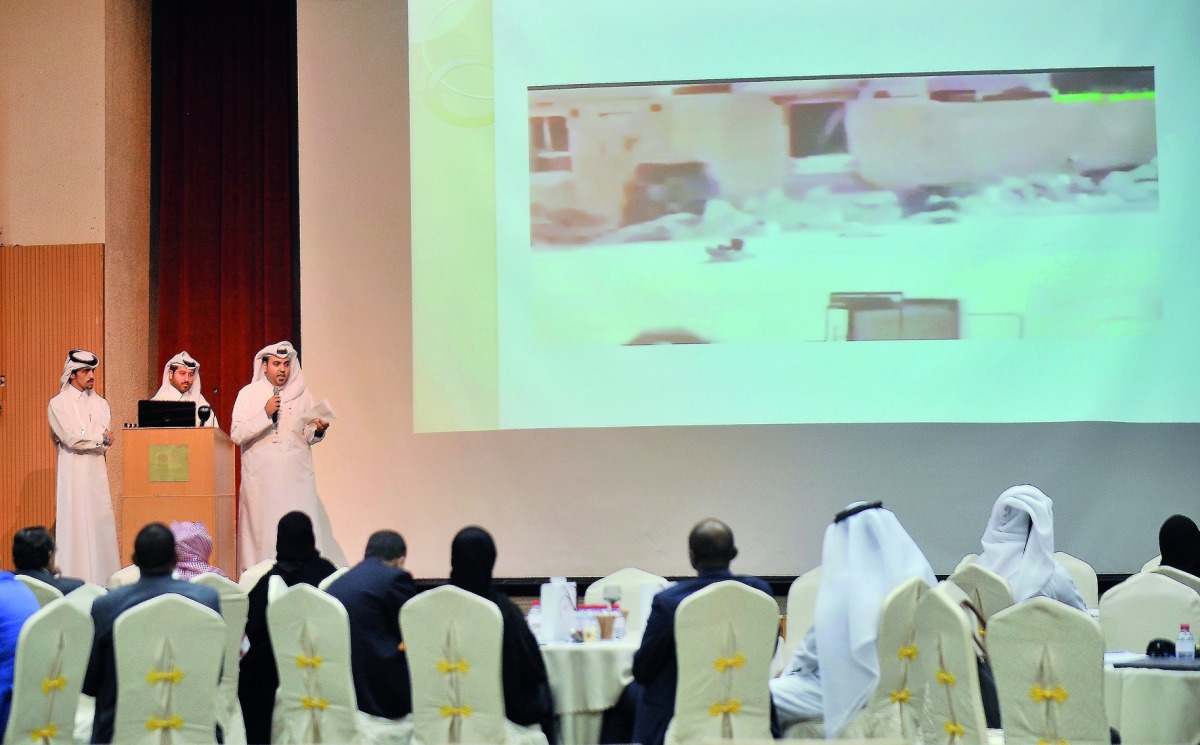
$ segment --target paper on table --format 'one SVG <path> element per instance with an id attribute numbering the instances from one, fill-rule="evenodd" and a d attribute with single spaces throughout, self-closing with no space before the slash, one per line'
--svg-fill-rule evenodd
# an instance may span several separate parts
<path id="1" fill-rule="evenodd" d="M 300 419 L 304 424 L 308 424 L 317 419 L 321 419 L 328 423 L 336 420 L 337 416 L 327 399 L 323 399 L 301 415 Z"/>

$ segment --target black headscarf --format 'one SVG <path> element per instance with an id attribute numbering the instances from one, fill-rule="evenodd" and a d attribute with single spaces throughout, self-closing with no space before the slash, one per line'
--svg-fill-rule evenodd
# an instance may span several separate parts
<path id="1" fill-rule="evenodd" d="M 248 743 L 266 743 L 270 741 L 272 707 L 279 682 L 266 617 L 270 577 L 279 575 L 289 587 L 301 583 L 317 586 L 320 581 L 335 571 L 336 567 L 318 553 L 311 519 L 304 512 L 294 511 L 283 516 L 278 523 L 276 549 L 277 563 L 250 591 L 245 633 L 251 645 L 240 661 L 239 694 Z"/>
<path id="2" fill-rule="evenodd" d="M 450 584 L 475 594 L 490 599 L 493 594 L 492 575 L 497 555 L 496 547 L 492 536 L 481 527 L 471 526 L 461 530 L 453 540 L 451 548 L 451 563 Z"/>
<path id="3" fill-rule="evenodd" d="M 521 610 L 502 592 L 493 587 L 493 571 L 497 556 L 496 545 L 491 535 L 481 527 L 471 526 L 460 530 L 452 541 L 450 584 L 496 603 L 503 620 L 502 659 L 502 680 L 507 718 L 520 725 L 540 724 L 552 745 L 558 741 L 553 702 L 543 658 Z"/>
<path id="4" fill-rule="evenodd" d="M 1168 518 L 1160 528 L 1159 541 L 1161 556 L 1161 565 L 1175 568 L 1196 576 L 1200 576 L 1200 530 L 1194 521 L 1183 515 L 1176 514 Z"/>

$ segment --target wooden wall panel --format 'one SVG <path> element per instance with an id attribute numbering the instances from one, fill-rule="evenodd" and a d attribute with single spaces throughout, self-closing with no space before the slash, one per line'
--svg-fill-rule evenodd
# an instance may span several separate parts
<path id="1" fill-rule="evenodd" d="M 51 526 L 55 519 L 55 477 L 56 455 L 49 434 L 46 411 L 48 400 L 60 390 L 58 381 L 67 352 L 74 347 L 95 352 L 102 360 L 97 372 L 96 392 L 104 394 L 104 258 L 103 243 L 47 246 L 0 246 L 0 374 L 5 376 L 0 413 L 0 567 L 11 568 L 11 536 L 18 527 L 37 524 Z"/>

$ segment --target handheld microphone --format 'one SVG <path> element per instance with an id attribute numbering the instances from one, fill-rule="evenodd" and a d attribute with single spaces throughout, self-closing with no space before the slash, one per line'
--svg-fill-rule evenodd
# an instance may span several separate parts
<path id="1" fill-rule="evenodd" d="M 273 427 L 273 431 L 277 433 L 279 426 L 279 410 L 278 407 L 272 417 Z M 273 386 L 273 396 L 278 396 L 282 389 L 280 386 Z"/>

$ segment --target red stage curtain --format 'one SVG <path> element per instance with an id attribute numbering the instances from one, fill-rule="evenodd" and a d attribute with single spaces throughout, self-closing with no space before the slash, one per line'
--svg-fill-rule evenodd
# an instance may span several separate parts
<path id="1" fill-rule="evenodd" d="M 153 187 L 155 206 L 151 237 L 156 238 L 158 353 L 159 365 L 184 348 L 200 361 L 203 390 L 227 431 L 237 391 L 251 379 L 253 354 L 263 347 L 286 338 L 299 346 L 299 267 L 297 127 L 296 2 L 269 0 L 229 0 L 208 2 L 154 2 Z"/>

